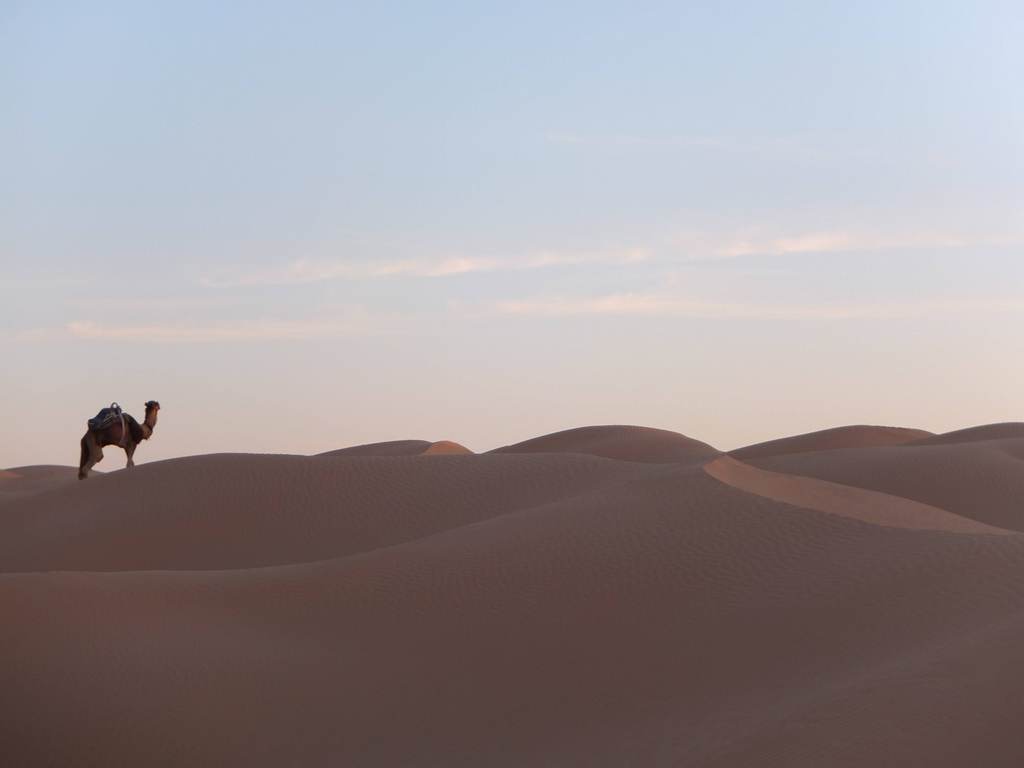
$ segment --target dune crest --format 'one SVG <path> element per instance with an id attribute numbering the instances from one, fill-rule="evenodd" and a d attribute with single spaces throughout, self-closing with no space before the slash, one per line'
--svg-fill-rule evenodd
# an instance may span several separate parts
<path id="1" fill-rule="evenodd" d="M 743 447 L 729 452 L 731 456 L 743 460 L 795 453 L 834 450 L 842 448 L 867 447 L 902 444 L 933 437 L 933 433 L 922 430 L 897 427 L 862 425 L 854 425 L 833 428 L 772 440 Z"/>
<path id="2" fill-rule="evenodd" d="M 944 445 L 968 442 L 975 442 L 1014 439 L 1024 439 L 1024 422 L 1005 422 L 978 426 L 927 437 L 915 441 L 914 445 Z"/>
<path id="3" fill-rule="evenodd" d="M 69 466 L 51 465 L 37 465 L 33 466 L 16 467 L 6 470 L 0 470 L 0 504 L 30 496 L 77 482 L 77 468 Z M 101 471 L 96 475 L 103 475 Z"/>
<path id="4" fill-rule="evenodd" d="M 447 440 L 437 441 L 415 440 L 410 439 L 375 443 L 353 446 L 326 452 L 317 455 L 323 457 L 351 456 L 353 457 L 388 456 L 449 455 L 474 453 L 467 448 L 456 442 Z"/>
<path id="5" fill-rule="evenodd" d="M 490 453 L 582 453 L 618 460 L 651 463 L 665 463 L 705 461 L 720 454 L 718 450 L 707 444 L 675 432 L 647 427 L 620 425 L 605 425 L 570 429 L 546 435 L 496 449 Z"/>
<path id="6" fill-rule="evenodd" d="M 421 454 L 432 446 L 432 441 L 409 439 L 411 440 L 398 440 L 358 445 L 334 450 L 318 454 L 318 456 L 408 456 Z"/>
<path id="7" fill-rule="evenodd" d="M 471 450 L 460 444 L 452 441 L 443 440 L 437 441 L 429 445 L 422 453 L 422 455 L 456 455 L 473 454 Z"/>

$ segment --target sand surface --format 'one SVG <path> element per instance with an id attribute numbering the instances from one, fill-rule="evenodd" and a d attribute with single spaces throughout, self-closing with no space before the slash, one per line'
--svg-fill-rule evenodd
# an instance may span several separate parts
<path id="1" fill-rule="evenodd" d="M 321 456 L 402 456 L 452 454 L 464 454 L 473 453 L 469 449 L 456 442 L 446 440 L 438 441 L 414 440 L 396 440 L 355 446 L 334 450 L 319 454 Z"/>
<path id="2" fill-rule="evenodd" d="M 800 453 L 746 460 L 764 469 L 815 478 L 901 496 L 944 509 L 962 516 L 1003 528 L 1024 531 L 1024 434 L 1018 437 L 1007 436 L 1004 429 L 980 429 L 970 433 L 936 437 L 896 446 L 883 446 Z"/>
<path id="3" fill-rule="evenodd" d="M 60 473 L 0 505 L 0 754 L 8 765 L 506 766 L 1020 766 L 1024 760 L 1019 704 L 1024 688 L 1024 537 L 995 521 L 1024 470 L 1021 447 L 1012 435 L 946 443 L 827 448 L 740 462 L 679 434 L 603 426 L 549 436 L 498 453 L 424 455 L 434 443 L 315 456 L 208 455 L 151 463 L 78 482 L 60 481 Z M 916 471 L 905 487 L 928 501 L 881 486 Z M 34 473 L 21 467 L 0 479 L 0 490 Z M 874 482 L 890 460 L 901 468 Z M 815 475 L 842 472 L 857 484 Z"/>
<path id="4" fill-rule="evenodd" d="M 494 453 L 580 453 L 627 461 L 656 463 L 701 462 L 717 456 L 720 452 L 707 444 L 672 431 L 634 426 L 594 426 L 566 430 L 495 449 Z"/>
<path id="5" fill-rule="evenodd" d="M 830 450 L 841 448 L 869 447 L 901 444 L 932 437 L 932 433 L 922 430 L 894 427 L 857 425 L 836 428 L 772 440 L 745 447 L 729 452 L 734 458 L 745 460 L 795 453 Z"/>
<path id="6" fill-rule="evenodd" d="M 746 464 L 727 455 L 705 464 L 704 469 L 707 474 L 733 487 L 771 499 L 807 509 L 811 509 L 889 527 L 964 533 L 1010 534 L 1015 532 L 992 526 L 931 506 L 902 497 L 802 476 L 769 471 Z"/>
<path id="7" fill-rule="evenodd" d="M 348 447 L 326 452 L 318 455 L 325 456 L 383 456 L 420 455 L 432 445 L 432 441 L 420 440 L 395 440 Z"/>
<path id="8" fill-rule="evenodd" d="M 452 441 L 443 440 L 434 442 L 423 451 L 423 455 L 440 455 L 463 454 L 471 454 L 471 450 L 460 444 Z"/>
<path id="9" fill-rule="evenodd" d="M 9 470 L 0 470 L 0 505 L 11 500 L 33 495 L 43 491 L 75 483 L 77 482 L 77 467 L 50 465 L 40 465 L 14 468 Z M 96 475 L 103 474 L 97 470 Z"/>
<path id="10" fill-rule="evenodd" d="M 1016 422 L 1008 422 L 978 426 L 924 438 L 916 441 L 917 444 L 947 444 L 1014 439 L 1024 439 L 1024 423 Z"/>

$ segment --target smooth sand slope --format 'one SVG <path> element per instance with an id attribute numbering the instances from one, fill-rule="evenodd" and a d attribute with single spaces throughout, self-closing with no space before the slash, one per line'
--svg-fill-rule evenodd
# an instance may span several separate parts
<path id="1" fill-rule="evenodd" d="M 1008 430 L 984 428 L 965 433 L 935 437 L 902 445 L 844 449 L 794 454 L 747 460 L 761 468 L 778 472 L 801 475 L 901 496 L 944 509 L 987 524 L 1024 532 L 1024 430 L 1018 431 L 1019 437 L 1004 436 Z"/>
<path id="2" fill-rule="evenodd" d="M 757 495 L 803 508 L 815 510 L 888 527 L 943 531 L 957 533 L 1014 534 L 1012 531 L 991 526 L 907 498 L 797 475 L 767 471 L 739 461 L 729 456 L 724 456 L 705 464 L 704 469 L 707 474 L 731 486 Z"/>
<path id="3" fill-rule="evenodd" d="M 701 462 L 717 456 L 719 451 L 707 444 L 672 431 L 634 426 L 594 426 L 566 430 L 496 449 L 491 453 L 579 453 L 626 461 L 655 463 Z"/>
<path id="4" fill-rule="evenodd" d="M 434 442 L 422 440 L 398 440 L 354 446 L 318 454 L 322 456 L 406 456 L 431 454 L 471 453 L 471 451 L 457 443 L 448 440 Z"/>
<path id="5" fill-rule="evenodd" d="M 838 489 L 802 476 L 765 481 L 767 473 L 713 453 L 704 463 L 621 460 L 569 452 L 472 455 L 203 456 L 149 464 L 7 502 L 0 515 L 0 717 L 0 752 L 10 765 L 709 766 L 1019 766 L 1024 760 L 1018 708 L 1024 677 L 1024 536 L 986 530 L 942 505 L 915 504 L 874 490 Z M 652 455 L 641 431 L 623 429 L 613 442 L 630 456 Z M 766 497 L 785 495 L 799 504 L 854 505 L 822 511 Z M 906 527 L 908 509 L 932 524 Z M 873 523 L 842 511 L 874 514 Z"/>
<path id="6" fill-rule="evenodd" d="M 569 497 L 596 493 L 639 476 L 645 467 L 585 456 L 473 456 L 321 457 L 221 454 L 178 459 L 139 466 L 9 504 L 0 517 L 0 571 L 202 569 L 244 568 L 297 563 L 351 555 L 393 545 Z"/>
<path id="7" fill-rule="evenodd" d="M 434 442 L 423 451 L 423 455 L 457 455 L 472 454 L 471 450 L 460 444 L 452 441 L 444 440 Z"/>
<path id="8" fill-rule="evenodd" d="M 744 447 L 730 452 L 731 456 L 738 459 L 747 460 L 787 454 L 848 448 L 870 447 L 901 444 L 932 437 L 933 433 L 922 430 L 894 427 L 854 425 L 835 428 L 773 440 Z"/>
<path id="9" fill-rule="evenodd" d="M 41 465 L 15 468 L 8 470 L 0 470 L 0 505 L 7 501 L 33 495 L 43 491 L 77 482 L 77 467 L 50 465 Z"/>
<path id="10" fill-rule="evenodd" d="M 950 444 L 1015 439 L 1024 439 L 1024 423 L 1018 422 L 1009 422 L 978 426 L 920 439 L 914 442 L 919 445 L 928 444 Z"/>

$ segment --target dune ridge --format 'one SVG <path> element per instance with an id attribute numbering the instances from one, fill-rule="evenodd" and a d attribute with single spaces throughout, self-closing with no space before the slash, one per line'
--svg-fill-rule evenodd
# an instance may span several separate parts
<path id="1" fill-rule="evenodd" d="M 914 445 L 935 445 L 1002 440 L 1007 439 L 1024 439 L 1024 422 L 1006 422 L 977 426 L 922 438 L 915 441 Z"/>
<path id="2" fill-rule="evenodd" d="M 392 456 L 415 455 L 421 454 L 432 445 L 431 441 L 421 440 L 395 440 L 347 447 L 318 454 L 320 456 Z"/>
<path id="3" fill-rule="evenodd" d="M 897 445 L 934 437 L 933 433 L 922 430 L 898 427 L 863 425 L 853 425 L 833 428 L 772 440 L 743 447 L 729 452 L 734 458 L 743 460 L 795 453 L 831 450 L 842 448 Z"/>
<path id="4" fill-rule="evenodd" d="M 460 444 L 453 441 L 443 440 L 434 442 L 424 450 L 422 455 L 462 455 L 474 453 L 471 450 Z"/>
<path id="5" fill-rule="evenodd" d="M 348 447 L 325 452 L 317 455 L 326 457 L 337 456 L 402 456 L 464 454 L 473 453 L 469 449 L 456 442 L 447 440 L 437 441 L 415 440 L 397 440 Z"/>
<path id="6" fill-rule="evenodd" d="M 31 496 L 43 491 L 71 484 L 77 481 L 77 467 L 54 465 L 37 465 L 33 466 L 17 467 L 2 471 L 0 475 L 0 506 L 13 500 Z"/>
<path id="7" fill-rule="evenodd" d="M 647 427 L 620 425 L 602 425 L 565 430 L 494 449 L 491 453 L 582 453 L 618 460 L 651 463 L 666 463 L 704 461 L 720 454 L 718 450 L 707 444 L 675 432 Z"/>

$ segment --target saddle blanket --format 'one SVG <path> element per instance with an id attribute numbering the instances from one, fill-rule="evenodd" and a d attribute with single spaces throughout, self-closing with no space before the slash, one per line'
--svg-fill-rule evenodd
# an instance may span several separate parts
<path id="1" fill-rule="evenodd" d="M 120 420 L 122 412 L 121 407 L 115 402 L 109 407 L 101 409 L 96 416 L 88 420 L 88 425 L 91 430 L 100 430 L 105 428 Z"/>

